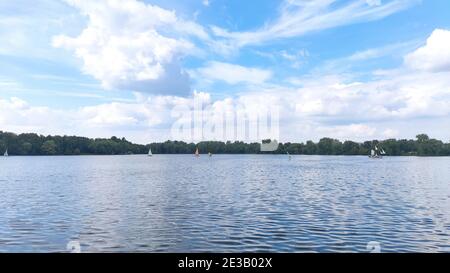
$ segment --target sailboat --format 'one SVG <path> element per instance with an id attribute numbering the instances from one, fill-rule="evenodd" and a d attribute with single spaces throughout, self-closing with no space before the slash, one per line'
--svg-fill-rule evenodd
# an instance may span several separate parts
<path id="1" fill-rule="evenodd" d="M 371 152 L 369 156 L 371 158 L 376 159 L 380 159 L 386 154 L 384 150 L 383 149 L 379 150 L 377 146 L 375 146 L 375 148 L 371 150 Z"/>
<path id="2" fill-rule="evenodd" d="M 4 154 L 5 157 L 8 157 L 8 150 L 7 148 Z"/>
<path id="3" fill-rule="evenodd" d="M 198 157 L 200 156 L 198 147 L 195 152 L 195 156 Z"/>
<path id="4" fill-rule="evenodd" d="M 287 152 L 287 154 L 290 161 L 292 158 L 289 152 Z"/>
<path id="5" fill-rule="evenodd" d="M 149 157 L 152 157 L 153 155 L 150 147 L 148 154 Z"/>
<path id="6" fill-rule="evenodd" d="M 212 157 L 212 153 L 210 152 L 208 153 L 209 157 Z"/>

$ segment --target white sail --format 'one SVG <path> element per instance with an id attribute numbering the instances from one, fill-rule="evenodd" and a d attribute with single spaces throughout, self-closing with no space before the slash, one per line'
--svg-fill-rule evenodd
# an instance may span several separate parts
<path id="1" fill-rule="evenodd" d="M 8 151 L 7 148 L 4 154 L 4 156 L 8 156 Z"/>
<path id="2" fill-rule="evenodd" d="M 148 156 L 152 157 L 151 156 L 153 155 L 150 147 L 148 154 Z"/>
<path id="3" fill-rule="evenodd" d="M 375 150 L 372 149 L 371 152 L 371 156 L 375 156 L 376 153 Z"/>
<path id="4" fill-rule="evenodd" d="M 381 150 L 381 154 L 384 155 L 387 153 L 382 149 Z"/>

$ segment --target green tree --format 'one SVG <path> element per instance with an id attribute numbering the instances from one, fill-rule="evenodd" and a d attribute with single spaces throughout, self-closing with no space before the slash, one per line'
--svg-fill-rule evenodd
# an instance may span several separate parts
<path id="1" fill-rule="evenodd" d="M 57 146 L 54 140 L 48 140 L 43 143 L 41 147 L 41 150 L 44 155 L 55 155 L 57 151 Z"/>
<path id="2" fill-rule="evenodd" d="M 317 152 L 317 147 L 315 143 L 312 141 L 310 140 L 306 142 L 306 145 L 304 149 L 305 153 L 305 154 L 310 155 L 316 154 Z"/>
<path id="3" fill-rule="evenodd" d="M 31 153 L 33 147 L 31 143 L 27 142 L 25 142 L 22 144 L 22 148 L 23 154 L 27 154 L 26 155 L 30 154 L 30 151 Z"/>
<path id="4" fill-rule="evenodd" d="M 193 154 L 197 146 L 202 154 L 210 152 L 217 154 L 223 153 L 234 154 L 255 154 L 260 153 L 260 143 L 247 143 L 240 141 L 230 142 L 206 141 L 195 144 L 178 141 L 169 141 L 144 145 L 131 143 L 124 138 L 114 137 L 107 139 L 92 139 L 74 136 L 46 136 L 30 133 L 17 135 L 13 133 L 0 131 L 0 154 L 7 149 L 10 155 L 68 155 L 91 154 L 146 154 L 151 146 L 154 154 Z M 439 140 L 433 139 L 424 134 L 420 134 L 414 139 L 391 139 L 380 141 L 376 140 L 359 143 L 348 140 L 342 143 L 338 140 L 330 138 L 322 138 L 317 144 L 310 140 L 305 143 L 280 143 L 278 149 L 271 153 L 282 154 L 288 153 L 293 154 L 306 154 L 311 155 L 315 154 L 330 155 L 367 155 L 375 145 L 385 150 L 388 155 L 399 156 L 417 155 L 422 156 L 450 156 L 450 143 L 445 143 Z"/>
<path id="5" fill-rule="evenodd" d="M 340 155 L 342 152 L 342 144 L 339 140 L 328 138 L 322 138 L 319 142 L 317 146 L 318 148 L 318 153 L 321 155 Z"/>
<path id="6" fill-rule="evenodd" d="M 351 141 L 345 141 L 342 148 L 343 150 L 343 154 L 346 155 L 359 155 L 360 153 L 360 146 L 358 143 Z"/>
<path id="7" fill-rule="evenodd" d="M 424 143 L 428 141 L 429 140 L 429 136 L 425 134 L 420 134 L 416 136 L 418 142 L 420 143 Z"/>

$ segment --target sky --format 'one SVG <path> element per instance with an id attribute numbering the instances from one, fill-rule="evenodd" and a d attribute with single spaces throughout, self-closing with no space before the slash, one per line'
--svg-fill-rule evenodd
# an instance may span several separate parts
<path id="1" fill-rule="evenodd" d="M 326 137 L 356 141 L 393 138 L 413 138 L 421 132 L 445 141 L 450 139 L 450 0 L 260 0 L 256 1 L 220 0 L 34 0 L 0 0 L 0 130 L 18 133 L 33 132 L 41 134 L 78 135 L 92 137 L 123 137 L 139 143 L 177 139 L 172 130 L 180 117 L 175 109 L 191 109 L 199 101 L 213 113 L 232 111 L 242 106 L 249 111 L 256 112 L 275 106 L 279 109 L 279 140 L 297 142 Z M 235 140 L 236 135 L 219 137 L 202 137 L 206 140 Z"/>

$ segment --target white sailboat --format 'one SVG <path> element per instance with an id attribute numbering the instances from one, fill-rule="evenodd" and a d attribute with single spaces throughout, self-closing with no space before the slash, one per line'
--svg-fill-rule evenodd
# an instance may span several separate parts
<path id="1" fill-rule="evenodd" d="M 152 157 L 153 156 L 151 148 L 150 147 L 148 154 L 149 157 Z"/>
<path id="2" fill-rule="evenodd" d="M 287 154 L 290 161 L 292 158 L 289 152 L 287 152 Z"/>
<path id="3" fill-rule="evenodd" d="M 5 158 L 6 157 L 10 156 L 8 154 L 8 150 L 7 148 L 4 154 Z"/>
<path id="4" fill-rule="evenodd" d="M 198 157 L 200 156 L 198 147 L 195 152 L 195 156 Z"/>
<path id="5" fill-rule="evenodd" d="M 379 148 L 376 145 L 375 148 L 371 150 L 371 152 L 369 156 L 371 158 L 376 159 L 380 159 L 386 154 L 382 148 L 380 152 Z"/>

